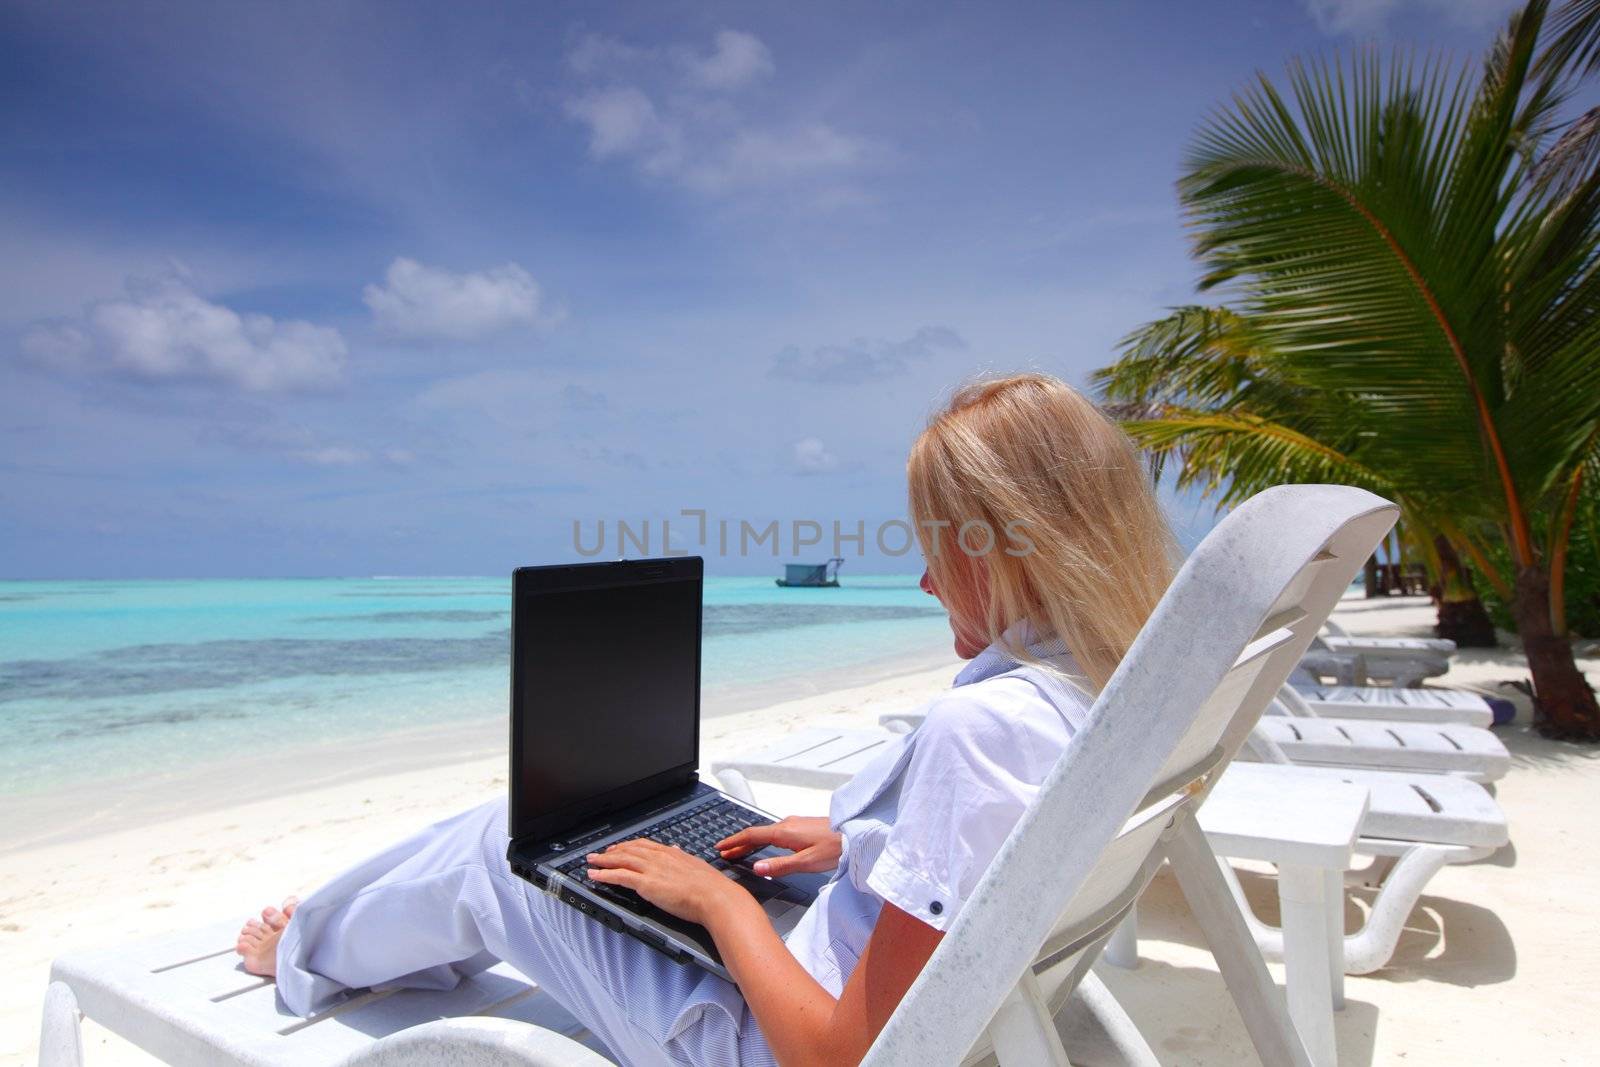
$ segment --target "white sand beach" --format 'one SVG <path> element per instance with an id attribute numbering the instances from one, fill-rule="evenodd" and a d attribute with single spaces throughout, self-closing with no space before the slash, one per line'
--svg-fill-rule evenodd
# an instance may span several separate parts
<path id="1" fill-rule="evenodd" d="M 353 766 L 334 752 L 294 780 L 313 783 L 286 795 L 273 787 L 284 769 L 271 753 L 250 756 L 228 773 L 174 784 L 166 806 L 89 838 L 57 834 L 0 854 L 0 1061 L 31 1064 L 50 958 L 62 952 L 130 941 L 249 913 L 290 893 L 307 891 L 362 851 L 496 795 L 506 788 L 499 726 L 438 736 L 401 738 L 390 755 Z M 1600 792 L 1600 750 L 1544 741 L 1526 729 L 1526 700 L 1498 683 L 1527 677 L 1514 649 L 1461 651 L 1449 675 L 1435 681 L 1517 699 L 1520 721 L 1498 731 L 1515 755 L 1515 767 L 1497 791 L 1512 826 L 1513 845 L 1481 864 L 1447 868 L 1433 880 L 1391 964 L 1377 974 L 1347 980 L 1348 1005 L 1337 1020 L 1341 1064 L 1548 1064 L 1594 1062 L 1589 1025 L 1600 1013 L 1600 961 L 1591 934 L 1594 901 L 1600 896 L 1600 822 L 1591 811 Z M 1254 1062 L 1248 1041 L 1172 878 L 1161 875 L 1141 906 L 1142 963 L 1132 971 L 1101 970 L 1165 1062 L 1205 1065 Z M 828 722 L 870 724 L 886 711 L 910 708 L 948 684 L 957 662 L 706 721 L 702 762 L 755 746 L 793 727 Z M 1425 599 L 1347 600 L 1337 616 L 1352 633 L 1427 636 L 1433 617 Z M 89 1064 L 146 1063 L 149 1057 L 90 1023 L 84 1037 Z M 773 811 L 822 811 L 827 799 L 819 794 L 767 791 L 760 798 Z M 1266 877 L 1246 876 L 1264 918 L 1272 918 L 1275 896 Z M 1593 684 L 1600 685 L 1600 652 L 1590 646 L 1582 662 Z M 434 753 L 432 765 L 415 758 L 418 745 Z"/>

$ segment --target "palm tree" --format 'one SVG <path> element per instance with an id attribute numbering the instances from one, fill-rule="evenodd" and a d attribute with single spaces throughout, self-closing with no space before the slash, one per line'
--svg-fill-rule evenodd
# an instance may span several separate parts
<path id="1" fill-rule="evenodd" d="M 1225 507 L 1279 482 L 1342 481 L 1383 493 L 1401 504 L 1406 517 L 1401 526 L 1413 554 L 1422 558 L 1440 585 L 1437 634 L 1469 647 L 1494 647 L 1497 643 L 1492 622 L 1450 536 L 1448 515 L 1427 484 L 1411 486 L 1359 462 L 1363 441 L 1344 397 L 1329 398 L 1283 378 L 1264 336 L 1244 315 L 1225 307 L 1188 306 L 1137 329 L 1121 342 L 1122 359 L 1095 374 L 1094 383 L 1106 404 L 1162 471 L 1175 459 L 1178 488 L 1196 488 Z"/>
<path id="2" fill-rule="evenodd" d="M 1314 395 L 1327 410 L 1280 422 L 1248 410 L 1213 412 L 1210 430 L 1173 428 L 1187 454 L 1236 457 L 1246 482 L 1268 468 L 1273 449 L 1296 458 L 1275 468 L 1407 492 L 1401 502 L 1467 552 L 1478 572 L 1509 598 L 1533 677 L 1537 726 L 1554 736 L 1600 740 L 1600 707 L 1574 660 L 1566 631 L 1563 584 L 1574 519 L 1592 500 L 1600 470 L 1600 169 L 1592 163 L 1553 181 L 1537 165 L 1559 133 L 1558 118 L 1589 49 L 1534 69 L 1548 0 L 1529 0 L 1491 49 L 1480 71 L 1364 51 L 1346 64 L 1316 60 L 1291 63 L 1286 93 L 1264 76 L 1206 121 L 1192 145 L 1179 186 L 1207 289 L 1221 288 L 1271 361 L 1273 382 L 1258 391 L 1264 403 L 1280 385 Z M 1586 24 L 1571 6 L 1563 14 L 1562 40 Z M 1488 548 L 1505 544 L 1511 566 L 1496 567 Z"/>

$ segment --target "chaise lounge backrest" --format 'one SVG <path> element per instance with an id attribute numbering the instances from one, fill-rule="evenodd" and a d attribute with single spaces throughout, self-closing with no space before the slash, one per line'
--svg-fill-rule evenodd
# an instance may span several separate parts
<path id="1" fill-rule="evenodd" d="M 1341 486 L 1282 486 L 1263 492 L 1233 511 L 1191 555 L 1093 707 L 1087 725 L 1074 739 L 864 1061 L 869 1064 L 955 1065 L 990 1041 L 1002 1062 L 1067 1062 L 1049 1018 L 1086 973 L 1107 938 L 1182 833 L 1204 844 L 1192 820 L 1195 811 L 1398 513 L 1393 504 L 1362 490 Z M 1304 1052 L 1280 1011 L 1265 1003 L 1241 1010 L 1265 1062 L 1304 1062 Z"/>

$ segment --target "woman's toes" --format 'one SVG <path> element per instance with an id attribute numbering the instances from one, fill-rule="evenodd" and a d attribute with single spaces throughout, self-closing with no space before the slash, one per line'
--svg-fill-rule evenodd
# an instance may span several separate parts
<path id="1" fill-rule="evenodd" d="M 271 907 L 263 912 L 264 922 L 253 918 L 246 921 L 240 933 L 235 952 L 242 957 L 243 968 L 250 973 L 270 978 L 275 976 L 277 944 L 287 923 L 287 917 Z"/>
<path id="2" fill-rule="evenodd" d="M 263 909 L 259 919 L 249 918 L 242 926 L 235 947 L 246 971 L 269 978 L 275 976 L 277 944 L 299 902 L 294 896 L 285 900 L 281 909 L 270 906 Z"/>

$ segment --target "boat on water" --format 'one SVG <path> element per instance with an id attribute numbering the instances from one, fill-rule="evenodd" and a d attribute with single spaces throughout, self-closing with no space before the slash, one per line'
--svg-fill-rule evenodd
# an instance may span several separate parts
<path id="1" fill-rule="evenodd" d="M 785 576 L 775 580 L 778 587 L 827 588 L 839 587 L 838 570 L 844 561 L 843 557 L 834 557 L 821 564 L 787 564 L 785 568 Z"/>

